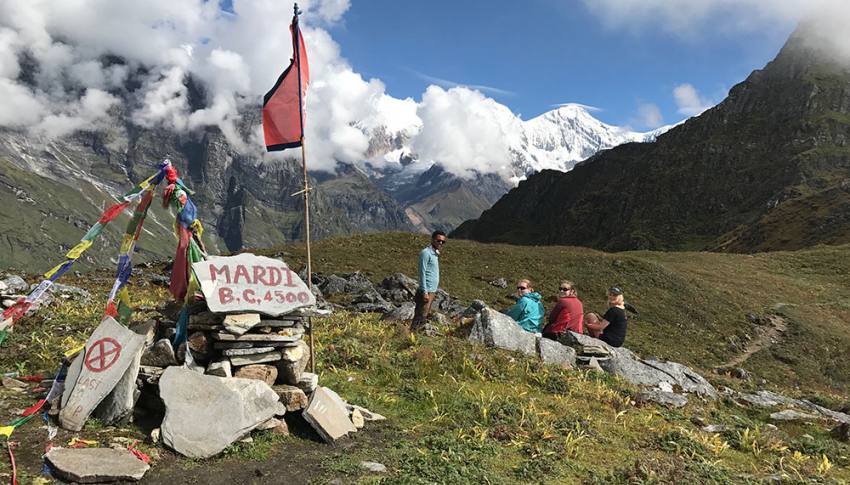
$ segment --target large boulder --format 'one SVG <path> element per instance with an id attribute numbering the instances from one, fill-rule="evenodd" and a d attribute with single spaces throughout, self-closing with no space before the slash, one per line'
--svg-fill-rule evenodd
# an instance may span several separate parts
<path id="1" fill-rule="evenodd" d="M 411 302 L 404 302 L 399 306 L 394 308 L 390 311 L 384 314 L 381 318 L 381 320 L 408 321 L 413 319 L 415 311 L 415 304 Z"/>
<path id="2" fill-rule="evenodd" d="M 544 364 L 556 365 L 564 367 L 575 367 L 576 363 L 576 351 L 571 347 L 563 345 L 556 341 L 541 337 L 537 338 L 537 346 L 538 354 Z"/>
<path id="3" fill-rule="evenodd" d="M 610 356 L 605 359 L 600 359 L 599 363 L 603 370 L 613 375 L 621 377 L 633 384 L 650 387 L 657 387 L 663 383 L 667 383 L 688 393 L 693 393 L 706 398 L 717 399 L 718 395 L 716 390 L 708 381 L 688 367 L 675 362 L 666 362 L 653 359 L 641 359 L 626 347 L 615 348 L 600 340 L 586 335 L 569 332 L 564 337 L 563 341 L 567 344 L 574 347 L 580 354 L 586 349 L 593 349 L 594 353 L 601 351 L 606 353 Z"/>
<path id="4" fill-rule="evenodd" d="M 469 340 L 486 346 L 521 352 L 528 355 L 535 355 L 537 351 L 537 339 L 535 335 L 524 331 L 511 317 L 486 307 L 476 314 L 470 334 Z"/>
<path id="5" fill-rule="evenodd" d="M 448 293 L 441 289 L 438 289 L 434 297 L 431 307 L 432 311 L 438 311 L 447 315 L 450 317 L 455 317 L 464 312 L 465 308 L 458 299 L 451 297 Z"/>
<path id="6" fill-rule="evenodd" d="M 187 457 L 196 458 L 207 458 L 219 453 L 232 443 L 248 434 L 255 428 L 281 412 L 281 406 L 278 395 L 264 382 L 252 379 L 222 378 L 201 374 L 185 368 L 173 366 L 166 369 L 159 381 L 160 396 L 165 405 L 166 411 L 161 427 L 161 435 L 164 444 Z"/>
<path id="7" fill-rule="evenodd" d="M 359 293 L 353 298 L 351 303 L 354 310 L 361 312 L 366 312 L 387 313 L 391 311 L 395 308 L 392 304 L 385 300 L 383 298 L 374 288 L 370 288 Z"/>
<path id="8" fill-rule="evenodd" d="M 381 283 L 378 290 L 384 299 L 396 304 L 400 304 L 413 301 L 418 287 L 418 282 L 402 273 L 396 273 L 385 278 Z"/>

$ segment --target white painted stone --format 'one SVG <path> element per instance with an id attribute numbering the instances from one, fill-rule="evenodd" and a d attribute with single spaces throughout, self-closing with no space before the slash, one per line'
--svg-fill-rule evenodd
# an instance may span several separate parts
<path id="1" fill-rule="evenodd" d="M 83 359 L 80 373 L 59 416 L 60 423 L 64 428 L 75 431 L 79 431 L 93 410 L 113 389 L 135 359 L 145 342 L 145 337 L 128 329 L 108 316 L 101 323 L 86 342 L 85 350 L 81 354 Z"/>
<path id="2" fill-rule="evenodd" d="M 309 406 L 303 411 L 303 417 L 326 442 L 331 443 L 345 436 L 349 433 L 356 432 L 356 428 L 349 418 L 346 408 L 342 405 L 323 387 L 318 387 L 311 395 Z"/>
<path id="3" fill-rule="evenodd" d="M 258 312 L 273 316 L 281 315 L 303 307 L 315 306 L 315 297 L 295 271 L 290 270 L 284 262 L 279 260 L 247 253 L 227 257 L 211 257 L 206 260 L 194 263 L 192 267 L 199 281 L 210 311 L 219 313 L 242 312 Z"/>

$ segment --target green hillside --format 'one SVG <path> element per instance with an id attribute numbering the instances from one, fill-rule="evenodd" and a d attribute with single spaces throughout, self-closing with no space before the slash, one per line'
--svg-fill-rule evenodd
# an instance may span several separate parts
<path id="1" fill-rule="evenodd" d="M 727 399 L 707 403 L 695 398 L 681 410 L 632 403 L 639 389 L 607 375 L 542 366 L 536 359 L 467 344 L 462 323 L 452 321 L 442 337 L 411 336 L 403 325 L 338 310 L 334 317 L 316 320 L 319 381 L 347 399 L 388 416 L 387 423 L 367 427 L 344 446 L 317 446 L 308 431 L 295 429 L 289 438 L 255 432 L 254 444 L 239 444 L 223 456 L 197 464 L 146 443 L 142 449 L 158 456 L 143 483 L 275 483 L 280 476 L 253 471 L 285 469 L 301 478 L 294 483 L 326 483 L 335 479 L 368 483 L 727 483 L 844 483 L 850 479 L 850 446 L 829 436 L 830 423 L 778 423 L 775 429 L 767 425 L 770 411 L 740 406 Z M 691 365 L 716 385 L 751 391 L 769 389 L 837 408 L 850 397 L 850 360 L 847 355 L 850 306 L 840 298 L 850 284 L 850 246 L 821 247 L 797 252 L 763 253 L 756 255 L 636 252 L 611 254 L 575 247 L 525 247 L 449 240 L 441 260 L 441 287 L 462 300 L 481 298 L 497 308 L 508 304 L 507 290 L 487 283 L 496 278 L 530 277 L 547 299 L 548 309 L 559 278 L 574 279 L 587 309 L 603 310 L 605 288 L 617 283 L 641 314 L 631 321 L 626 345 L 645 356 L 664 357 Z M 92 305 L 67 301 L 21 321 L 0 354 L 0 371 L 51 371 L 64 348 L 85 338 L 102 310 L 102 298 Z M 428 236 L 396 233 L 326 239 L 314 245 L 314 270 L 325 273 L 363 270 L 375 283 L 397 270 L 415 276 L 416 255 Z M 745 382 L 712 370 L 738 357 L 757 334 L 753 317 L 779 314 L 788 324 L 788 329 L 740 364 L 753 376 Z M 24 445 L 23 469 L 33 477 L 38 473 L 44 432 L 31 425 L 17 437 Z M 151 310 L 167 299 L 165 289 L 149 284 L 144 277 L 133 278 L 132 303 Z M 94 423 L 79 436 L 108 442 L 115 435 L 145 439 L 139 429 L 103 429 Z M 71 278 L 66 283 L 89 287 L 103 297 L 112 275 L 104 271 L 84 280 Z M 257 253 L 276 254 L 296 268 L 302 263 L 303 247 L 289 245 Z M 25 405 L 28 398 L 0 393 L 0 411 L 6 416 Z M 361 460 L 380 461 L 390 469 L 385 475 L 369 475 L 358 467 Z M 714 434 L 700 431 L 700 422 L 726 425 L 726 431 Z M 153 312 L 141 311 L 135 318 L 146 319 Z M 8 471 L 8 464 L 0 462 L 0 474 Z"/>

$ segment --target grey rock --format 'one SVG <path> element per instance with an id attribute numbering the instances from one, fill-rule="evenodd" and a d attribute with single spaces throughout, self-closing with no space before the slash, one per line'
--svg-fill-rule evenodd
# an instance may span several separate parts
<path id="1" fill-rule="evenodd" d="M 460 317 L 473 317 L 479 313 L 485 308 L 487 308 L 487 304 L 481 300 L 475 300 L 472 301 L 468 307 L 461 312 Z"/>
<path id="2" fill-rule="evenodd" d="M 386 466 L 380 463 L 367 461 L 360 462 L 360 467 L 366 471 L 373 473 L 385 473 L 387 470 Z"/>
<path id="3" fill-rule="evenodd" d="M 229 378 L 232 377 L 232 368 L 230 360 L 227 358 L 225 358 L 220 360 L 212 362 L 209 364 L 206 370 L 206 374 L 219 377 L 225 377 Z"/>
<path id="4" fill-rule="evenodd" d="M 413 319 L 416 304 L 408 302 L 403 302 L 399 307 L 395 307 L 381 317 L 381 320 L 407 321 Z"/>
<path id="5" fill-rule="evenodd" d="M 65 298 L 70 298 L 84 300 L 90 299 L 90 293 L 86 290 L 78 287 L 57 283 L 53 283 L 50 288 L 51 292 L 59 295 Z M 38 285 L 32 285 L 31 289 L 33 289 Z"/>
<path id="6" fill-rule="evenodd" d="M 402 273 L 396 273 L 385 278 L 379 286 L 378 291 L 384 299 L 397 305 L 407 302 L 413 302 L 418 287 L 418 282 Z"/>
<path id="7" fill-rule="evenodd" d="M 181 367 L 168 367 L 159 380 L 160 395 L 167 409 L 161 427 L 162 440 L 165 445 L 186 456 L 193 458 L 206 458 L 218 454 L 233 442 L 247 435 L 250 431 L 273 417 L 278 410 L 278 396 L 269 386 L 260 381 L 251 379 L 224 378 L 202 375 Z"/>
<path id="8" fill-rule="evenodd" d="M 132 331 L 145 337 L 144 347 L 146 348 L 151 346 L 155 342 L 157 330 L 157 321 L 153 319 L 150 319 L 144 322 L 138 322 L 130 324 L 128 328 Z"/>
<path id="9" fill-rule="evenodd" d="M 259 425 L 256 429 L 261 431 L 266 430 L 270 430 L 280 426 L 281 422 L 278 418 L 271 418 Z"/>
<path id="10" fill-rule="evenodd" d="M 842 423 L 834 428 L 830 431 L 831 436 L 837 440 L 847 443 L 850 442 L 850 424 L 846 423 Z"/>
<path id="11" fill-rule="evenodd" d="M 112 390 L 97 407 L 94 411 L 94 415 L 105 424 L 110 425 L 114 425 L 130 417 L 134 407 L 140 395 L 140 391 L 137 386 L 136 381 L 139 374 L 141 356 L 144 349 L 140 346 L 127 370 Z"/>
<path id="12" fill-rule="evenodd" d="M 358 312 L 363 312 L 386 313 L 392 311 L 395 307 L 389 302 L 383 299 L 383 297 L 373 288 L 358 293 L 352 300 L 351 307 Z"/>
<path id="13" fill-rule="evenodd" d="M 221 325 L 225 316 L 223 315 L 207 311 L 204 311 L 199 313 L 190 315 L 189 320 L 190 325 L 194 324 L 205 325 Z"/>
<path id="14" fill-rule="evenodd" d="M 127 450 L 118 450 L 110 448 L 53 448 L 44 456 L 50 467 L 53 475 L 65 481 L 80 483 L 99 483 L 121 481 L 137 481 L 141 479 L 150 467 Z"/>
<path id="15" fill-rule="evenodd" d="M 304 391 L 300 387 L 289 385 L 277 385 L 272 388 L 278 395 L 282 404 L 286 407 L 287 412 L 293 412 L 301 410 L 307 407 L 309 401 Z"/>
<path id="16" fill-rule="evenodd" d="M 726 432 L 729 428 L 728 426 L 720 424 L 714 424 L 710 425 L 706 425 L 701 428 L 702 431 L 708 433 L 721 433 Z"/>
<path id="17" fill-rule="evenodd" d="M 460 315 L 466 308 L 460 301 L 452 297 L 442 289 L 438 289 L 434 296 L 434 300 L 431 307 L 433 311 L 437 311 L 443 313 L 452 318 Z"/>
<path id="18" fill-rule="evenodd" d="M 796 407 L 812 412 L 816 413 L 823 417 L 842 423 L 850 423 L 850 415 L 829 409 L 806 400 L 792 399 L 774 392 L 765 390 L 761 390 L 754 394 L 732 392 L 732 396 L 737 402 L 764 407 L 775 407 L 780 405 Z"/>
<path id="19" fill-rule="evenodd" d="M 304 342 L 300 340 L 295 347 L 291 347 L 285 348 L 280 354 L 282 359 L 276 364 L 282 382 L 287 384 L 296 385 L 300 379 L 309 361 L 310 355 L 309 346 Z"/>
<path id="20" fill-rule="evenodd" d="M 234 373 L 235 378 L 249 379 L 258 380 L 263 382 L 270 386 L 274 384 L 278 375 L 278 371 L 274 366 L 261 364 L 251 364 L 237 369 Z"/>
<path id="21" fill-rule="evenodd" d="M 576 351 L 571 347 L 565 346 L 555 341 L 541 337 L 537 339 L 537 345 L 538 355 L 545 364 L 556 365 L 564 367 L 575 367 L 576 361 Z"/>
<path id="22" fill-rule="evenodd" d="M 686 366 L 673 362 L 664 362 L 652 359 L 641 359 L 628 349 L 622 347 L 618 348 L 612 347 L 600 340 L 592 337 L 571 332 L 565 335 L 564 342 L 577 348 L 580 353 L 586 348 L 601 349 L 608 353 L 611 357 L 606 360 L 600 360 L 599 364 L 604 371 L 613 375 L 621 377 L 633 384 L 655 388 L 665 382 L 678 387 L 684 392 L 693 393 L 706 398 L 715 399 L 719 396 L 713 386 L 701 376 Z"/>
<path id="23" fill-rule="evenodd" d="M 222 351 L 223 355 L 228 356 L 243 356 L 247 355 L 260 354 L 270 352 L 275 350 L 275 347 L 251 347 L 247 348 L 225 349 Z"/>
<path id="24" fill-rule="evenodd" d="M 586 365 L 586 369 L 599 372 L 604 372 L 604 370 L 601 366 L 598 359 L 594 357 L 590 357 L 592 358 L 589 358 Z"/>
<path id="25" fill-rule="evenodd" d="M 301 389 L 308 394 L 312 393 L 318 386 L 318 375 L 313 373 L 307 372 L 303 372 L 301 377 L 295 385 Z"/>
<path id="26" fill-rule="evenodd" d="M 237 356 L 231 356 L 230 361 L 233 366 L 240 366 L 272 362 L 281 360 L 281 352 L 273 350 L 268 352 Z"/>
<path id="27" fill-rule="evenodd" d="M 226 315 L 223 321 L 223 325 L 227 331 L 235 335 L 242 335 L 255 326 L 260 324 L 261 319 L 259 313 L 247 313 L 243 314 L 230 314 Z"/>
<path id="28" fill-rule="evenodd" d="M 213 339 L 223 342 L 257 342 L 263 345 L 271 346 L 270 342 L 289 342 L 293 343 L 299 341 L 303 335 L 303 329 L 291 328 L 285 328 L 276 333 L 270 334 L 264 334 L 248 333 L 238 336 L 228 333 L 221 332 L 211 333 Z"/>
<path id="29" fill-rule="evenodd" d="M 488 308 L 483 309 L 476 316 L 470 333 L 469 340 L 486 346 L 521 352 L 527 355 L 535 355 L 537 350 L 536 336 L 523 330 L 511 317 Z"/>
<path id="30" fill-rule="evenodd" d="M 803 413 L 795 410 L 787 409 L 779 412 L 775 412 L 770 414 L 770 419 L 777 421 L 799 421 L 803 420 L 807 421 L 816 420 L 821 417 L 811 414 L 807 413 Z"/>
<path id="31" fill-rule="evenodd" d="M 374 287 L 369 279 L 361 272 L 358 271 L 353 273 L 342 275 L 346 282 L 345 285 L 345 293 L 356 294 L 374 290 Z"/>
<path id="32" fill-rule="evenodd" d="M 8 275 L 7 277 L 0 281 L 6 287 L 3 291 L 4 294 L 16 294 L 21 293 L 28 289 L 29 286 L 24 279 L 19 276 L 15 275 Z"/>
<path id="33" fill-rule="evenodd" d="M 504 278 L 498 278 L 489 282 L 489 285 L 500 288 L 507 288 L 508 284 L 506 279 Z"/>
<path id="34" fill-rule="evenodd" d="M 159 340 L 152 346 L 145 351 L 142 356 L 141 363 L 142 365 L 159 367 L 166 367 L 176 365 L 178 364 L 176 356 L 170 340 L 164 338 Z"/>
<path id="35" fill-rule="evenodd" d="M 63 396 L 63 406 L 59 415 L 59 420 L 62 427 L 74 431 L 80 431 L 91 413 L 122 379 L 130 366 L 136 362 L 144 343 L 144 337 L 133 332 L 110 317 L 106 317 L 87 340 L 84 351 L 79 354 L 67 376 Z M 135 376 L 131 382 L 135 384 Z"/>
<path id="36" fill-rule="evenodd" d="M 355 409 L 350 413 L 350 419 L 354 425 L 357 430 L 362 429 L 365 425 L 365 420 L 362 414 L 359 410 Z"/>
<path id="37" fill-rule="evenodd" d="M 641 403 L 652 402 L 675 408 L 683 407 L 687 404 L 688 400 L 685 395 L 664 391 L 659 389 L 643 390 L 636 396 L 635 401 Z"/>
<path id="38" fill-rule="evenodd" d="M 301 414 L 325 442 L 331 443 L 357 430 L 349 418 L 345 406 L 340 404 L 337 397 L 328 392 L 326 388 L 318 387 L 312 394 L 307 408 Z"/>
<path id="39" fill-rule="evenodd" d="M 324 295 L 332 295 L 344 293 L 346 292 L 346 285 L 347 281 L 343 278 L 336 275 L 331 275 L 327 277 L 324 283 L 320 288 Z"/>
<path id="40" fill-rule="evenodd" d="M 358 411 L 363 417 L 365 421 L 382 421 L 388 419 L 382 415 L 381 415 L 363 407 L 351 404 L 347 404 L 346 407 L 349 413 L 353 413 L 354 411 Z"/>
<path id="41" fill-rule="evenodd" d="M 187 341 L 189 350 L 190 350 L 194 359 L 199 361 L 205 363 L 212 357 L 212 341 L 206 332 L 196 331 L 189 335 Z"/>

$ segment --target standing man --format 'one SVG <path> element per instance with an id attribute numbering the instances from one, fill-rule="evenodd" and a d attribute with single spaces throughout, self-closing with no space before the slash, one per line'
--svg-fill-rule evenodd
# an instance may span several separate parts
<path id="1" fill-rule="evenodd" d="M 443 231 L 437 230 L 431 234 L 431 244 L 422 250 L 419 257 L 419 286 L 415 298 L 415 309 L 414 316 L 411 326 L 411 331 L 429 330 L 426 321 L 430 313 L 430 308 L 439 284 L 439 257 L 442 249 L 448 238 Z"/>

